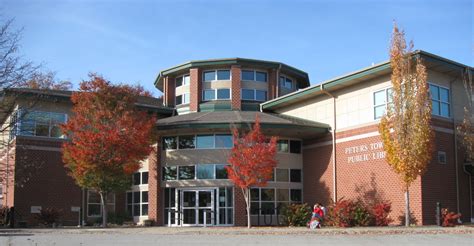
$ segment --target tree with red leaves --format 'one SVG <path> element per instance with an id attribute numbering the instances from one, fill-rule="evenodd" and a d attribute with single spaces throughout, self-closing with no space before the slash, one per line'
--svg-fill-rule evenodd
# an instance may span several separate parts
<path id="1" fill-rule="evenodd" d="M 234 144 L 229 159 L 230 166 L 226 167 L 229 179 L 236 185 L 234 186 L 241 188 L 246 203 L 247 217 L 247 225 L 249 229 L 251 227 L 250 212 L 250 191 L 251 187 L 261 187 L 266 186 L 268 180 L 272 178 L 274 168 L 276 167 L 277 162 L 275 159 L 277 137 L 271 137 L 269 141 L 261 132 L 259 119 L 257 114 L 253 129 L 244 136 L 240 136 L 237 128 L 233 128 L 233 140 Z"/>
<path id="2" fill-rule="evenodd" d="M 131 187 L 131 175 L 139 169 L 141 161 L 147 158 L 151 152 L 153 142 L 152 133 L 156 118 L 144 111 L 140 111 L 136 106 L 137 97 L 148 94 L 140 86 L 113 85 L 100 76 L 93 74 L 89 74 L 90 80 L 81 82 L 79 91 L 72 94 L 71 99 L 73 103 L 72 114 L 67 123 L 61 126 L 70 141 L 63 143 L 63 160 L 69 173 L 80 187 L 94 191 L 100 195 L 103 219 L 103 227 L 107 227 L 107 208 L 105 204 L 108 194 L 125 190 Z"/>

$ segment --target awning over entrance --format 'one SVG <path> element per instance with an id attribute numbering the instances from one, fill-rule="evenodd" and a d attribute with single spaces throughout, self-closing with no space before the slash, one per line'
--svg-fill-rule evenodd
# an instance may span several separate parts
<path id="1" fill-rule="evenodd" d="M 206 132 L 220 130 L 229 131 L 232 127 L 243 128 L 250 128 L 258 115 L 262 129 L 264 130 L 266 134 L 272 135 L 285 136 L 303 139 L 311 138 L 329 132 L 330 126 L 326 124 L 302 119 L 285 115 L 250 111 L 219 111 L 215 112 L 202 112 L 186 114 L 157 120 L 157 127 L 159 132 L 166 132 L 166 134 L 193 132 Z"/>

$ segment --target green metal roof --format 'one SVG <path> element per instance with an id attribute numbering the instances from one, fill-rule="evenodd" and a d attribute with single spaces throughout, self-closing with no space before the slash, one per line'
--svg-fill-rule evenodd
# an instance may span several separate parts
<path id="1" fill-rule="evenodd" d="M 156 87 L 160 90 L 162 90 L 162 78 L 168 75 L 180 72 L 180 71 L 198 67 L 222 66 L 223 65 L 253 65 L 270 68 L 281 68 L 283 72 L 288 72 L 295 76 L 299 77 L 299 82 L 302 83 L 301 87 L 303 88 L 309 85 L 309 77 L 307 73 L 294 67 L 285 64 L 280 62 L 262 60 L 243 58 L 226 58 L 222 59 L 217 59 L 199 60 L 191 61 L 160 71 L 156 78 L 154 83 Z"/>
<path id="2" fill-rule="evenodd" d="M 261 105 L 262 110 L 271 110 L 279 106 L 282 106 L 286 104 L 290 104 L 297 101 L 323 94 L 323 91 L 328 91 L 337 89 L 357 83 L 364 79 L 388 73 L 391 71 L 389 61 L 386 61 L 342 76 L 340 76 L 323 82 L 317 85 L 312 86 L 286 95 L 263 103 Z M 418 56 L 426 62 L 436 63 L 436 64 L 458 70 L 467 69 L 473 70 L 473 68 L 469 66 L 438 56 L 422 50 L 418 50 L 413 52 L 414 57 Z"/>

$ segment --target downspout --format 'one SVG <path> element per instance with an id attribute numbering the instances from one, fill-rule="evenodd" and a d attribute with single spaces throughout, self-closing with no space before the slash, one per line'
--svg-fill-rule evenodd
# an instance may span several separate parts
<path id="1" fill-rule="evenodd" d="M 336 109 L 336 97 L 332 94 L 324 89 L 324 84 L 321 84 L 320 87 L 321 91 L 333 99 L 333 119 L 332 140 L 332 150 L 333 178 L 333 201 L 336 202 L 337 200 L 337 180 L 336 169 L 337 165 L 336 156 Z"/>
<path id="2" fill-rule="evenodd" d="M 453 124 L 454 144 L 454 153 L 455 165 L 456 173 L 455 171 L 456 185 L 456 191 L 457 213 L 461 212 L 460 211 L 460 202 L 459 195 L 460 197 L 459 186 L 459 179 L 458 155 L 457 136 L 456 123 L 454 117 L 454 113 L 453 115 Z M 451 80 L 450 83 L 450 96 L 451 100 L 453 98 L 452 95 L 452 84 L 454 80 Z M 452 107 L 453 104 L 452 101 L 450 105 L 451 109 L 450 109 L 453 114 Z"/>

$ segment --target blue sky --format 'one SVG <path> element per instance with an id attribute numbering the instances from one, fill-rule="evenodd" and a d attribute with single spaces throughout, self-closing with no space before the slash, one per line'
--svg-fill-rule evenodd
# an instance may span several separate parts
<path id="1" fill-rule="evenodd" d="M 15 28 L 24 27 L 21 52 L 25 59 L 44 63 L 47 68 L 57 72 L 57 78 L 70 80 L 76 85 L 91 72 L 98 72 L 113 82 L 140 83 L 157 95 L 161 95 L 153 86 L 153 81 L 160 70 L 191 60 L 217 58 L 240 57 L 279 61 L 308 72 L 313 84 L 387 60 L 391 30 L 394 19 L 405 30 L 407 39 L 413 39 L 416 49 L 421 49 L 472 66 L 474 54 L 473 4 L 471 0 L 417 1 L 401 0 L 395 1 L 373 0 L 351 1 L 315 1 L 289 0 L 285 1 L 215 0 L 194 1 L 188 0 L 162 1 L 142 0 L 28 0 L 0 0 L 0 12 L 3 19 L 15 17 Z"/>

